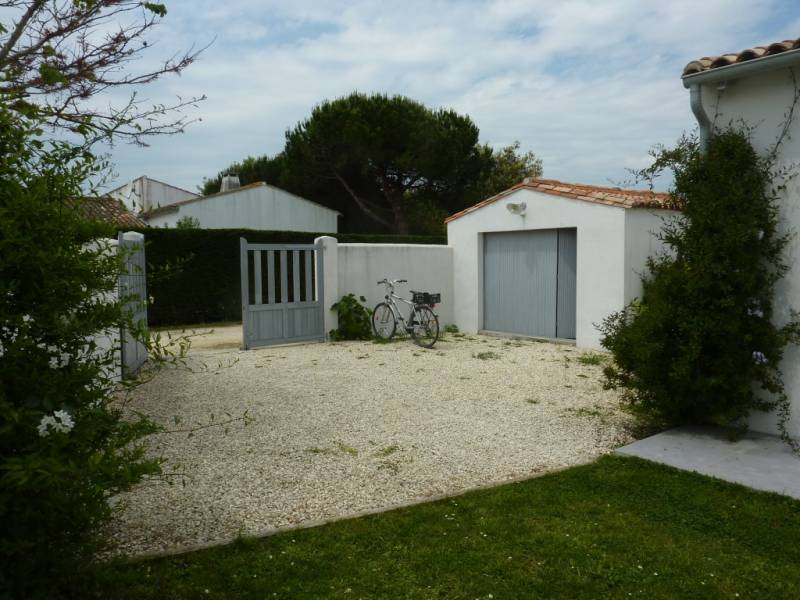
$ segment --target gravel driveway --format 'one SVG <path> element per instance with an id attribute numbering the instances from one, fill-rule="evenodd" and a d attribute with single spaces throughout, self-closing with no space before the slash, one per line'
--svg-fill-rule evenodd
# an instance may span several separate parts
<path id="1" fill-rule="evenodd" d="M 601 366 L 584 363 L 584 352 L 569 346 L 475 336 L 450 337 L 426 351 L 407 341 L 388 344 L 357 342 L 287 346 L 240 352 L 235 331 L 223 330 L 198 341 L 190 354 L 195 372 L 168 369 L 139 389 L 130 405 L 170 428 L 184 428 L 248 411 L 250 423 L 203 429 L 194 432 L 153 435 L 152 451 L 167 458 L 167 469 L 186 472 L 185 483 L 145 482 L 122 498 L 124 509 L 113 527 L 120 551 L 132 554 L 185 547 L 309 521 L 332 518 L 526 476 L 585 462 L 628 441 L 629 419 L 617 410 L 617 394 L 601 389 Z"/>

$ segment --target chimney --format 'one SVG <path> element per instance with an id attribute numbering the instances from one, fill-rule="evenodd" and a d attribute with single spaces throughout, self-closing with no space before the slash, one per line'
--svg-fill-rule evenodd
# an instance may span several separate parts
<path id="1" fill-rule="evenodd" d="M 232 174 L 222 176 L 220 192 L 224 192 L 239 188 L 240 187 L 240 183 L 238 175 Z"/>

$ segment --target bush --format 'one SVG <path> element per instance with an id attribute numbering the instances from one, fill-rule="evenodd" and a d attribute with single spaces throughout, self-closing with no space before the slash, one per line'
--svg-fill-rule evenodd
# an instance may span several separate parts
<path id="1" fill-rule="evenodd" d="M 148 309 L 148 321 L 152 326 L 178 325 L 241 320 L 240 248 L 239 239 L 244 236 L 249 242 L 281 244 L 288 243 L 313 243 L 315 238 L 325 234 L 305 232 L 267 231 L 239 229 L 170 229 L 148 228 L 140 231 L 146 235 L 148 270 L 148 292 L 155 300 Z M 336 234 L 337 239 L 342 243 L 425 243 L 446 244 L 446 239 L 441 237 L 346 234 Z"/>
<path id="2" fill-rule="evenodd" d="M 676 175 L 672 195 L 683 216 L 665 224 L 661 237 L 671 251 L 649 260 L 641 299 L 603 321 L 603 345 L 612 352 L 616 363 L 605 368 L 608 387 L 621 388 L 630 407 L 652 424 L 664 425 L 709 423 L 742 426 L 750 411 L 780 408 L 782 430 L 788 403 L 779 370 L 785 345 L 798 337 L 797 320 L 780 327 L 772 324 L 774 287 L 787 269 L 781 255 L 789 237 L 778 232 L 777 190 L 773 185 L 770 163 L 756 154 L 744 133 L 727 131 L 716 134 L 703 154 L 694 140 L 683 139 L 675 149 L 662 151 L 647 174 L 653 175 L 668 167 Z"/>
<path id="3" fill-rule="evenodd" d="M 363 296 L 357 297 L 351 293 L 344 296 L 337 302 L 331 306 L 331 310 L 337 311 L 338 317 L 338 328 L 329 332 L 331 340 L 339 341 L 344 340 L 369 340 L 372 336 L 371 311 L 363 304 L 367 299 Z"/>
<path id="4" fill-rule="evenodd" d="M 73 586 L 102 541 L 101 532 L 112 513 L 110 499 L 139 481 L 142 477 L 159 472 L 159 460 L 145 457 L 142 438 L 157 429 L 148 419 L 125 415 L 113 401 L 115 349 L 103 350 L 94 342 L 95 333 L 118 328 L 127 321 L 121 302 L 113 299 L 122 265 L 117 254 L 100 243 L 86 244 L 97 228 L 79 220 L 66 201 L 81 194 L 84 183 L 102 168 L 85 150 L 62 143 L 44 144 L 36 127 L 11 116 L 0 107 L 0 416 L 0 523 L 0 589 L 3 597 L 54 597 Z"/>

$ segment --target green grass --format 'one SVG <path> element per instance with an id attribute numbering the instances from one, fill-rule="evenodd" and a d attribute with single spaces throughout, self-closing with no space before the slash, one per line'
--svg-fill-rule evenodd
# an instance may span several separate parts
<path id="1" fill-rule="evenodd" d="M 491 360 L 498 359 L 501 357 L 498 353 L 491 351 L 486 351 L 484 352 L 473 353 L 473 357 L 482 360 Z"/>
<path id="2" fill-rule="evenodd" d="M 256 540 L 245 538 L 232 545 L 180 556 L 131 564 L 108 564 L 99 569 L 94 596 L 116 598 L 472 598 L 737 598 L 800 598 L 800 502 L 630 458 L 605 457 L 594 463 L 524 482 L 467 494 L 456 498 Z"/>

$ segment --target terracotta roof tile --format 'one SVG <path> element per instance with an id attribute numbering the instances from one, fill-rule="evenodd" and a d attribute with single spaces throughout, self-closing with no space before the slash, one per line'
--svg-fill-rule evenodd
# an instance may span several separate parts
<path id="1" fill-rule="evenodd" d="M 124 228 L 138 228 L 147 227 L 146 223 L 133 214 L 117 199 L 110 197 L 85 197 L 69 200 L 68 204 L 82 215 L 85 219 Z"/>
<path id="2" fill-rule="evenodd" d="M 691 75 L 712 69 L 726 66 L 768 56 L 773 55 L 800 48 L 800 38 L 796 39 L 786 40 L 770 44 L 766 46 L 757 46 L 745 49 L 736 53 L 725 53 L 719 56 L 705 57 L 689 62 L 683 69 L 683 76 Z"/>
<path id="3" fill-rule="evenodd" d="M 674 208 L 671 196 L 666 193 L 661 193 L 644 190 L 627 190 L 582 184 L 565 183 L 561 181 L 530 178 L 498 194 L 450 216 L 444 221 L 447 223 L 481 208 L 498 201 L 521 189 L 527 189 L 550 195 L 569 198 L 582 201 L 628 209 L 637 208 L 652 208 L 669 209 Z"/>

